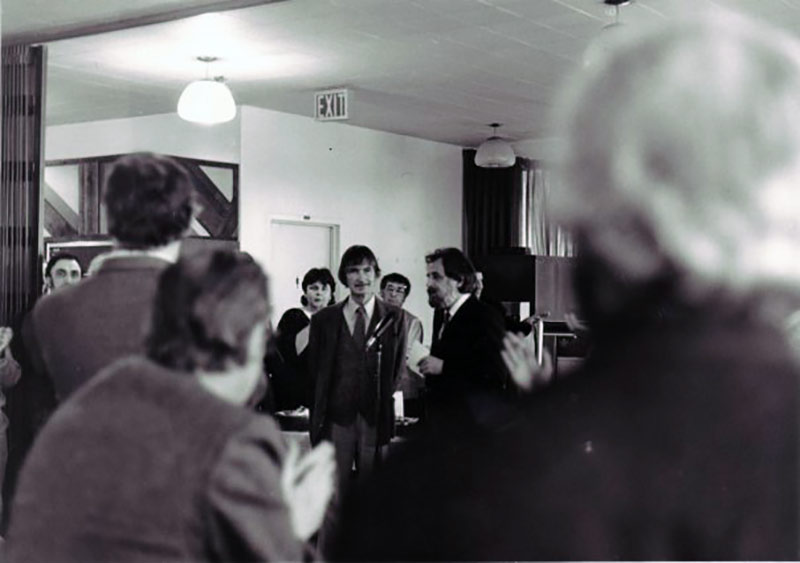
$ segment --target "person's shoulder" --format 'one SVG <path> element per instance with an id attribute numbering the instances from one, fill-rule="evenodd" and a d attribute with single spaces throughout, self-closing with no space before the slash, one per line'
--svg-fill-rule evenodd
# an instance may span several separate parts
<path id="1" fill-rule="evenodd" d="M 246 446 L 255 447 L 260 450 L 264 450 L 277 460 L 282 459 L 285 449 L 280 428 L 272 416 L 255 412 L 251 412 L 248 416 L 244 418 L 244 422 L 238 430 L 231 436 L 232 440 Z"/>
<path id="2" fill-rule="evenodd" d="M 41 327 L 49 325 L 53 320 L 61 315 L 65 307 L 74 302 L 83 298 L 87 291 L 86 285 L 90 280 L 83 280 L 79 284 L 69 287 L 63 288 L 57 291 L 41 296 L 31 311 L 31 315 L 35 327 Z"/>
<path id="3" fill-rule="evenodd" d="M 338 314 L 339 316 L 344 308 L 345 301 L 342 301 L 326 307 L 316 313 L 312 317 L 312 322 L 322 322 L 329 321 L 336 318 Z"/>
<path id="4" fill-rule="evenodd" d="M 457 314 L 463 312 L 464 316 L 479 317 L 484 317 L 490 314 L 490 308 L 473 295 L 471 293 L 464 303 L 458 308 Z"/>
<path id="5" fill-rule="evenodd" d="M 473 295 L 469 298 L 467 303 L 475 303 L 471 306 L 484 317 L 496 319 L 502 322 L 503 320 L 502 305 L 498 302 L 489 302 L 478 298 Z"/>
<path id="6" fill-rule="evenodd" d="M 295 323 L 308 319 L 308 318 L 303 310 L 299 308 L 292 308 L 285 311 L 281 317 L 279 321 L 279 325 L 290 323 Z"/>

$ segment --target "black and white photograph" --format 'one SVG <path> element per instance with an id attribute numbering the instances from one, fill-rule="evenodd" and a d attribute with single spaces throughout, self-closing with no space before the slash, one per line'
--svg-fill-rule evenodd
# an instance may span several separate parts
<path id="1" fill-rule="evenodd" d="M 800 0 L 0 0 L 0 563 L 348 561 L 800 561 Z"/>

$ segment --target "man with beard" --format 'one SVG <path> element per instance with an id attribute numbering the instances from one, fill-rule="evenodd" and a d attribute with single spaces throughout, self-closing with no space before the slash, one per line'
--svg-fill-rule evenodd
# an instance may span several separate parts
<path id="1" fill-rule="evenodd" d="M 428 303 L 442 313 L 435 315 L 433 330 L 431 354 L 420 361 L 419 366 L 426 379 L 428 411 L 434 432 L 459 432 L 473 429 L 476 425 L 485 428 L 503 422 L 505 410 L 498 399 L 507 384 L 506 372 L 500 354 L 504 332 L 504 322 L 499 313 L 476 298 L 472 293 L 475 270 L 469 259 L 457 248 L 441 248 L 426 256 Z"/>

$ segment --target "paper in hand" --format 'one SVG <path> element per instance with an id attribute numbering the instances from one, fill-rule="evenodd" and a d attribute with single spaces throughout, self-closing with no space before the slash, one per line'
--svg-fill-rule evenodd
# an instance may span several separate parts
<path id="1" fill-rule="evenodd" d="M 414 340 L 409 347 L 407 355 L 407 367 L 416 374 L 422 375 L 419 369 L 418 364 L 422 359 L 430 354 L 429 349 L 416 340 Z"/>

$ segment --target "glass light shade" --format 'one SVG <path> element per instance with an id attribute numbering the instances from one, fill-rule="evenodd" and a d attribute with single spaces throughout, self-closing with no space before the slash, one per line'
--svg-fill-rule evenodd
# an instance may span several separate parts
<path id="1" fill-rule="evenodd" d="M 184 120 L 196 123 L 211 125 L 231 121 L 236 116 L 236 105 L 231 92 L 225 83 L 209 79 L 193 81 L 186 86 L 179 99 L 177 109 L 178 115 Z"/>
<path id="2" fill-rule="evenodd" d="M 510 144 L 504 140 L 496 136 L 492 136 L 482 143 L 478 149 L 475 156 L 475 164 L 480 167 L 489 168 L 506 168 L 514 165 L 516 158 L 514 151 Z"/>

